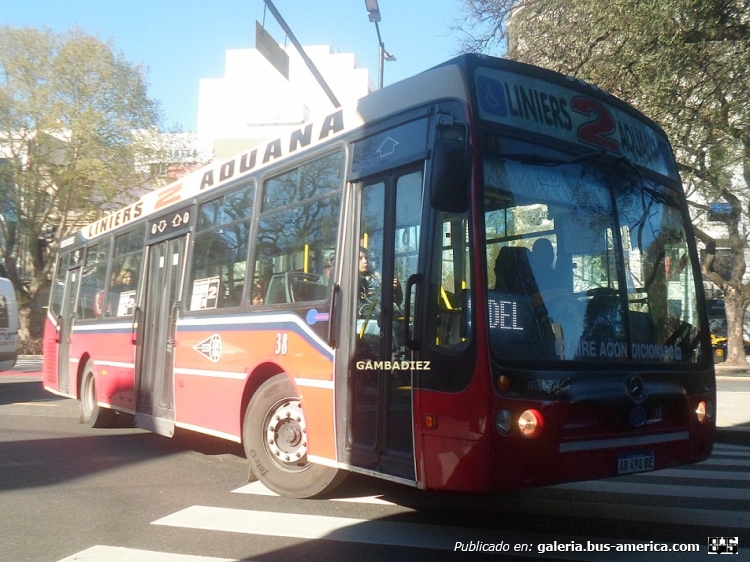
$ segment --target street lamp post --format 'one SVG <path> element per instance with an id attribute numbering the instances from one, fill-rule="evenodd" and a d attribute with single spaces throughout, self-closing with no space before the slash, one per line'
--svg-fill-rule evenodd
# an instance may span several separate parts
<path id="1" fill-rule="evenodd" d="M 396 57 L 388 53 L 385 49 L 381 36 L 378 23 L 381 21 L 378 0 L 365 0 L 366 7 L 370 21 L 375 24 L 379 45 L 379 58 L 378 81 L 378 89 L 382 89 L 383 85 L 383 79 L 384 61 L 395 61 Z"/>

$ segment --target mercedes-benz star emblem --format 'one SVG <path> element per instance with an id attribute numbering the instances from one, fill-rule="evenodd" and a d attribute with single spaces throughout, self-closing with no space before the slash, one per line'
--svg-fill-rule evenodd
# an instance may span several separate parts
<path id="1" fill-rule="evenodd" d="M 638 400 L 642 399 L 645 395 L 644 383 L 642 379 L 639 375 L 632 375 L 628 377 L 626 382 L 627 388 L 630 395 L 634 400 Z"/>

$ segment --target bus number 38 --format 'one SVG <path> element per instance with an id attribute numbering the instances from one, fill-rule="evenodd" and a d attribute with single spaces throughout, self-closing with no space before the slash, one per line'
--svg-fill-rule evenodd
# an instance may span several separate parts
<path id="1" fill-rule="evenodd" d="M 274 353 L 277 355 L 286 355 L 288 351 L 288 333 L 276 333 L 276 347 Z"/>

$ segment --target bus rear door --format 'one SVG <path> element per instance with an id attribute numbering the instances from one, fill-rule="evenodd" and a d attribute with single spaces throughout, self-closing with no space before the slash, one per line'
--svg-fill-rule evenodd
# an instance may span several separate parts
<path id="1" fill-rule="evenodd" d="M 188 235 L 184 233 L 178 236 L 173 235 L 186 231 L 190 223 L 191 211 L 184 209 L 149 222 L 146 264 L 139 307 L 133 319 L 137 324 L 136 381 L 136 425 L 166 436 L 173 436 L 175 422 L 173 377 L 176 324 L 179 312 L 181 289 Z"/>
<path id="2" fill-rule="evenodd" d="M 70 256 L 69 268 L 65 277 L 65 285 L 61 310 L 57 320 L 58 360 L 58 391 L 63 394 L 71 394 L 70 382 L 71 378 L 71 348 L 73 336 L 72 332 L 76 317 L 76 309 L 79 289 L 81 282 L 81 272 L 83 249 L 73 250 Z M 68 260 L 60 260 L 60 267 L 66 264 Z M 74 379 L 77 370 L 73 369 Z"/>

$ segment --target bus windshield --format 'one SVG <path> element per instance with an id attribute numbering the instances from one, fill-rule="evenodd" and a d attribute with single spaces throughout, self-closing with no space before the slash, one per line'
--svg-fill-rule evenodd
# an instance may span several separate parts
<path id="1" fill-rule="evenodd" d="M 501 361 L 593 362 L 598 363 L 698 363 L 701 347 L 695 281 L 679 199 L 671 190 L 648 179 L 625 161 L 603 157 L 575 158 L 560 154 L 547 158 L 499 152 L 487 157 L 484 164 L 485 242 L 489 288 L 487 306 L 492 352 Z"/>

